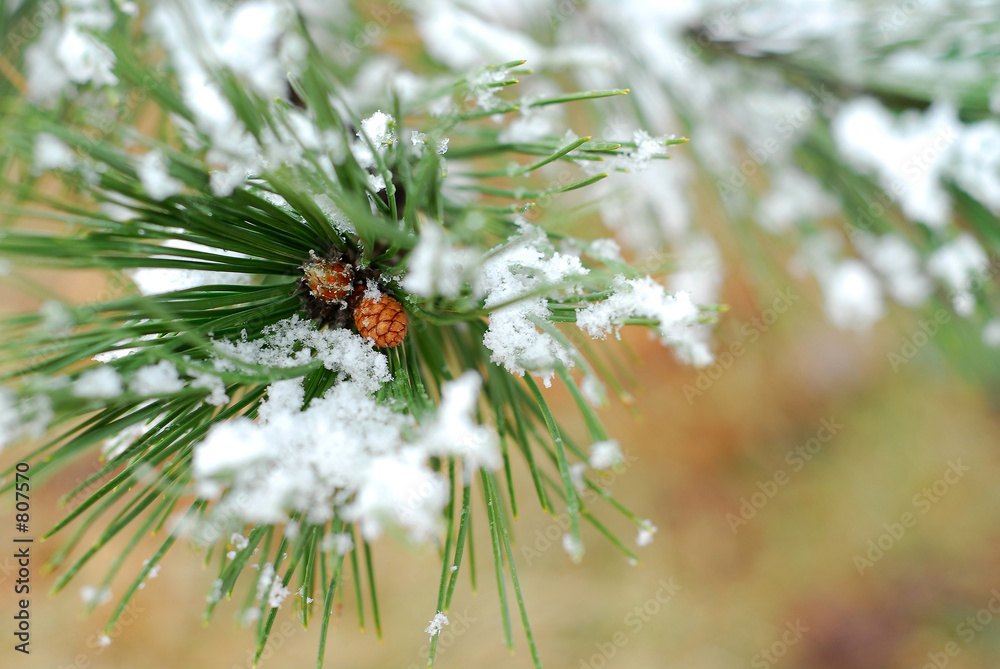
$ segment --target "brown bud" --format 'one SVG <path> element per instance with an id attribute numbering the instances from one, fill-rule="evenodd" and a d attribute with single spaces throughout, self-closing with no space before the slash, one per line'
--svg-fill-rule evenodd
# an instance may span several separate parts
<path id="1" fill-rule="evenodd" d="M 393 347 L 402 343 L 406 337 L 408 320 L 402 306 L 398 300 L 390 296 L 383 294 L 379 298 L 361 297 L 354 310 L 354 321 L 358 331 L 361 335 L 375 342 L 378 347 Z"/>
<path id="2" fill-rule="evenodd" d="M 312 256 L 310 260 L 302 267 L 304 274 L 304 280 L 311 295 L 325 302 L 344 302 L 351 292 L 353 287 L 353 268 L 349 263 Z"/>

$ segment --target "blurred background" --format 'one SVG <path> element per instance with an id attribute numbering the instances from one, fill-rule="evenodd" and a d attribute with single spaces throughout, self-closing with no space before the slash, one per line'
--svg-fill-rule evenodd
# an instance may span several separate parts
<path id="1" fill-rule="evenodd" d="M 964 132 L 996 131 L 997 3 L 757 3 L 549 3 L 512 1 L 482 4 L 435 2 L 404 10 L 397 3 L 299 4 L 330 31 L 330 49 L 340 49 L 359 105 L 379 95 L 380 72 L 401 81 L 409 70 L 454 69 L 531 56 L 548 84 L 632 87 L 632 100 L 563 119 L 527 119 L 609 130 L 640 127 L 693 139 L 641 175 L 616 174 L 602 183 L 604 203 L 590 220 L 612 228 L 629 257 L 642 261 L 655 246 L 677 260 L 674 282 L 728 307 L 711 336 L 718 363 L 700 370 L 682 364 L 643 331 L 625 331 L 621 351 L 632 359 L 632 402 L 613 402 L 600 413 L 630 459 L 607 483 L 618 500 L 659 527 L 654 541 L 631 566 L 596 532 L 585 533 L 586 558 L 575 566 L 561 548 L 562 527 L 535 509 L 527 471 L 520 471 L 521 516 L 514 525 L 521 582 L 542 661 L 548 667 L 719 669 L 782 666 L 808 669 L 993 668 L 1000 659 L 1000 462 L 996 354 L 987 329 L 996 316 L 995 275 L 982 267 L 999 239 L 992 179 L 998 179 L 996 143 L 984 139 L 979 153 L 939 150 L 900 191 L 892 184 L 935 139 L 934 114 L 946 107 L 958 136 L 949 146 L 974 144 Z M 114 540 L 59 597 L 42 596 L 54 579 L 40 568 L 59 540 L 35 545 L 32 654 L 29 659 L 0 648 L 3 667 L 250 667 L 252 637 L 235 625 L 237 606 L 225 607 L 205 626 L 200 612 L 214 576 L 200 553 L 179 543 L 138 596 L 106 648 L 97 642 L 111 603 L 81 620 L 80 588 L 97 583 L 122 544 Z M 350 589 L 328 642 L 327 667 L 424 667 L 429 643 L 422 629 L 437 591 L 438 555 L 382 539 L 375 550 L 384 640 L 375 639 L 369 611 L 361 634 Z M 436 667 L 532 667 L 525 639 L 515 631 L 515 655 L 505 653 L 484 517 L 476 517 L 477 591 L 463 578 L 439 645 Z M 281 611 L 261 667 L 313 667 L 318 629 L 301 630 L 290 611 Z M 46 528 L 62 517 L 55 498 L 94 471 L 94 461 L 85 457 L 33 490 L 33 525 Z M 914 283 L 934 279 L 916 299 L 893 283 L 912 268 L 880 262 L 870 243 L 889 235 L 905 239 L 917 256 Z M 107 288 L 97 275 L 37 274 L 67 303 L 88 302 Z M 943 269 L 930 258 L 964 234 L 978 240 L 979 254 Z M 857 125 L 843 111 L 859 99 L 875 99 L 894 120 Z M 555 388 L 547 393 L 570 432 L 585 434 L 569 394 Z M 0 286 L 3 313 L 36 309 L 41 302 L 9 286 Z M 10 600 L 13 561 L 6 549 L 0 561 L 0 597 Z M 161 541 L 153 536 L 122 571 L 133 575 Z M 609 528 L 631 539 L 635 528 L 608 517 Z M 15 448 L 0 454 L 4 468 L 17 460 Z M 830 92 L 812 106 L 808 90 Z M 870 154 L 894 155 L 879 165 Z"/>

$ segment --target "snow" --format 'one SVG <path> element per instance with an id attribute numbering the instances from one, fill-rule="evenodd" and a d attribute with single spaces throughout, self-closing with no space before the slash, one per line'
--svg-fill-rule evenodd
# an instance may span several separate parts
<path id="1" fill-rule="evenodd" d="M 239 340 L 214 342 L 218 357 L 214 362 L 217 372 L 239 370 L 239 362 L 276 368 L 286 368 L 306 365 L 315 358 L 328 369 L 351 379 L 366 394 L 375 393 L 390 377 L 386 356 L 374 350 L 370 341 L 345 328 L 318 330 L 312 321 L 301 319 L 296 315 L 265 328 L 258 339 L 248 340 L 245 335 Z"/>
<path id="2" fill-rule="evenodd" d="M 711 364 L 713 357 L 710 350 L 698 335 L 695 329 L 700 316 L 699 310 L 687 292 L 668 294 L 663 286 L 648 276 L 640 279 L 627 279 L 620 274 L 613 283 L 614 293 L 611 297 L 591 304 L 577 312 L 577 326 L 594 338 L 604 339 L 612 331 L 618 336 L 621 327 L 625 320 L 631 318 L 648 318 L 658 321 L 657 330 L 663 343 L 674 348 L 682 360 L 699 367 Z"/>
<path id="3" fill-rule="evenodd" d="M 989 260 L 985 252 L 973 236 L 967 233 L 961 233 L 949 242 L 943 244 L 934 251 L 928 260 L 927 267 L 929 273 L 951 291 L 953 306 L 960 316 L 970 316 L 974 307 L 974 300 L 971 290 L 975 281 L 979 281 L 988 270 Z"/>
<path id="4" fill-rule="evenodd" d="M 874 323 L 884 315 L 884 306 L 881 287 L 876 276 L 863 262 L 855 259 L 845 259 L 838 264 L 829 275 L 821 280 L 821 286 L 825 299 L 824 306 L 828 318 L 835 327 L 862 333 L 868 331 Z"/>
<path id="5" fill-rule="evenodd" d="M 943 229 L 950 221 L 951 201 L 940 180 L 947 170 L 952 147 L 961 131 L 956 110 L 949 105 L 935 104 L 924 113 L 908 110 L 897 119 L 877 101 L 871 98 L 859 98 L 845 104 L 834 120 L 832 128 L 839 151 L 846 160 L 862 171 L 873 172 L 882 187 L 899 205 L 906 216 L 936 229 Z"/>
<path id="6" fill-rule="evenodd" d="M 855 245 L 868 263 L 879 273 L 885 284 L 888 294 L 901 305 L 913 308 L 924 304 L 934 289 L 930 278 L 922 271 L 919 253 L 903 237 L 895 233 L 890 233 L 877 238 L 863 234 L 856 235 Z"/>
<path id="7" fill-rule="evenodd" d="M 416 27 L 430 56 L 454 70 L 463 71 L 481 65 L 507 62 L 516 59 L 525 59 L 539 66 L 544 50 L 527 35 L 506 28 L 494 22 L 487 22 L 449 2 L 441 0 L 434 0 L 418 4 L 415 20 Z"/>
<path id="8" fill-rule="evenodd" d="M 589 465 L 594 469 L 603 470 L 622 464 L 624 459 L 619 443 L 615 440 L 607 440 L 592 444 L 589 461 Z"/>
<path id="9" fill-rule="evenodd" d="M 440 633 L 444 626 L 449 624 L 449 619 L 443 612 L 438 611 L 430 622 L 428 626 L 424 631 L 432 637 Z"/>
<path id="10" fill-rule="evenodd" d="M 259 406 L 257 422 L 243 416 L 214 426 L 195 448 L 193 466 L 196 489 L 201 497 L 218 499 L 216 512 L 251 522 L 283 522 L 291 512 L 302 512 L 309 522 L 325 522 L 335 515 L 348 522 L 357 522 L 364 538 L 374 540 L 389 527 L 402 529 L 413 541 L 424 541 L 440 530 L 440 513 L 448 499 L 447 479 L 427 466 L 432 455 L 462 457 L 466 478 L 482 466 L 494 469 L 501 465 L 495 430 L 476 421 L 481 378 L 471 372 L 443 385 L 441 405 L 419 424 L 371 397 L 390 378 L 385 356 L 373 350 L 369 341 L 345 329 L 316 330 L 312 322 L 292 318 L 267 328 L 262 339 L 216 342 L 219 369 L 239 368 L 240 362 L 283 368 L 301 366 L 316 358 L 339 375 L 336 384 L 322 397 L 306 403 L 302 377 L 276 381 L 268 387 L 266 400 Z M 344 534 L 327 545 L 343 553 L 350 549 L 350 537 Z"/>
<path id="11" fill-rule="evenodd" d="M 433 419 L 423 426 L 423 442 L 429 455 L 462 457 L 464 464 L 464 479 L 466 484 L 471 483 L 472 475 L 481 468 L 495 470 L 501 467 L 502 463 L 498 445 L 498 437 L 494 429 L 477 423 L 476 416 L 482 380 L 477 372 L 467 371 L 456 379 L 443 383 L 441 401 Z"/>
<path id="12" fill-rule="evenodd" d="M 324 552 L 328 552 L 332 551 L 339 555 L 344 555 L 354 548 L 354 543 L 349 533 L 337 533 L 325 535 L 321 544 L 321 548 Z"/>
<path id="13" fill-rule="evenodd" d="M 392 116 L 379 110 L 361 122 L 363 132 L 356 133 L 357 139 L 351 143 L 350 149 L 359 166 L 370 171 L 378 170 L 378 162 L 365 137 L 370 141 L 379 157 L 384 157 L 388 149 L 396 140 L 395 121 Z M 386 187 L 384 174 L 378 173 L 370 174 L 368 178 L 371 186 L 377 193 Z"/>
<path id="14" fill-rule="evenodd" d="M 658 529 L 649 519 L 641 521 L 636 540 L 638 546 L 643 547 L 651 544 Z"/>
<path id="15" fill-rule="evenodd" d="M 251 275 L 241 273 L 165 268 L 145 267 L 127 271 L 129 276 L 143 295 L 154 295 L 208 285 L 225 284 L 248 285 L 253 281 Z M 188 241 L 171 239 L 164 242 L 162 246 L 165 250 L 173 248 L 203 252 L 232 257 L 242 257 L 241 254 Z M 152 256 L 156 258 L 178 258 L 166 252 Z"/>
<path id="16" fill-rule="evenodd" d="M 113 86 L 119 82 L 113 71 L 116 61 L 113 52 L 95 36 L 109 29 L 114 22 L 115 16 L 106 0 L 82 0 L 67 4 L 61 20 L 45 15 L 52 6 L 43 5 L 34 19 L 48 19 L 40 37 L 25 50 L 25 73 L 28 86 L 27 99 L 44 107 L 51 107 L 64 95 L 75 96 L 76 85 Z"/>
<path id="17" fill-rule="evenodd" d="M 45 432 L 54 415 L 48 395 L 38 395 L 19 398 L 12 392 L 0 386 L 0 450 L 9 445 L 24 439 L 36 439 L 41 437 Z"/>
<path id="18" fill-rule="evenodd" d="M 763 229 L 773 234 L 784 234 L 795 228 L 800 222 L 833 215 L 838 212 L 838 204 L 834 197 L 824 190 L 815 179 L 797 169 L 792 168 L 779 171 L 772 181 L 771 188 L 763 196 L 758 204 L 755 215 L 755 220 Z"/>
<path id="19" fill-rule="evenodd" d="M 452 244 L 444 228 L 440 224 L 425 218 L 421 224 L 419 240 L 416 246 L 407 258 L 407 271 L 402 281 L 402 288 L 410 293 L 424 297 L 440 296 L 450 298 L 457 298 L 465 286 L 471 286 L 474 295 L 478 293 L 478 280 L 479 254 L 475 250 L 458 247 Z"/>
<path id="20" fill-rule="evenodd" d="M 562 538 L 562 547 L 574 563 L 579 563 L 582 559 L 585 552 L 582 542 L 571 534 L 564 534 Z"/>
<path id="21" fill-rule="evenodd" d="M 75 155 L 69 147 L 54 135 L 50 133 L 43 132 L 37 134 L 35 138 L 33 161 L 33 170 L 36 174 L 53 169 L 62 169 L 67 170 L 73 168 L 76 164 Z"/>
<path id="22" fill-rule="evenodd" d="M 142 396 L 164 395 L 178 392 L 184 389 L 185 385 L 183 380 L 181 380 L 176 366 L 168 360 L 162 360 L 157 363 L 141 367 L 135 373 L 129 384 L 129 391 Z"/>
<path id="23" fill-rule="evenodd" d="M 162 200 L 182 192 L 184 188 L 183 182 L 169 175 L 166 159 L 161 151 L 155 150 L 147 153 L 137 160 L 136 169 L 141 183 L 149 196 L 156 200 Z"/>
<path id="24" fill-rule="evenodd" d="M 1000 318 L 995 318 L 987 322 L 982 331 L 981 336 L 983 343 L 990 348 L 996 348 L 1000 347 Z"/>
<path id="25" fill-rule="evenodd" d="M 587 248 L 587 253 L 592 257 L 604 263 L 623 263 L 620 246 L 615 240 L 608 238 L 602 238 L 591 242 Z"/>
<path id="26" fill-rule="evenodd" d="M 81 587 L 80 592 L 81 600 L 89 607 L 96 607 L 104 604 L 110 601 L 112 597 L 111 589 L 107 586 L 98 587 L 88 585 Z"/>
<path id="27" fill-rule="evenodd" d="M 544 296 L 525 297 L 531 293 L 562 283 L 570 283 L 570 287 L 548 291 L 547 295 L 570 294 L 574 292 L 573 280 L 584 276 L 590 271 L 583 267 L 578 257 L 554 251 L 544 232 L 540 228 L 522 222 L 518 233 L 490 251 L 482 264 L 480 281 L 486 295 L 485 306 L 489 311 L 489 327 L 484 337 L 484 345 L 492 351 L 491 361 L 501 364 L 512 374 L 522 375 L 528 370 L 542 378 L 546 386 L 550 385 L 556 365 L 573 365 L 573 353 L 549 334 L 540 331 L 532 319 L 549 320 L 548 299 Z"/>
<path id="28" fill-rule="evenodd" d="M 103 365 L 83 372 L 73 384 L 72 391 L 75 396 L 88 399 L 110 399 L 120 396 L 124 390 L 123 382 L 119 373 L 111 367 Z"/>

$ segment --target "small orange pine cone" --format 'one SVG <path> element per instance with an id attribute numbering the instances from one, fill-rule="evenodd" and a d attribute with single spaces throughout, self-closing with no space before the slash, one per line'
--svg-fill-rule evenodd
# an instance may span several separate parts
<path id="1" fill-rule="evenodd" d="M 406 337 L 408 320 L 401 304 L 398 300 L 390 296 L 383 294 L 378 298 L 362 297 L 354 310 L 354 321 L 358 331 L 361 335 L 371 340 L 379 347 L 387 348 L 396 346 L 402 343 Z"/>
<path id="2" fill-rule="evenodd" d="M 320 258 L 312 254 L 310 260 L 303 266 L 304 280 L 312 296 L 329 303 L 345 301 L 351 293 L 353 286 L 353 267 L 346 262 Z"/>

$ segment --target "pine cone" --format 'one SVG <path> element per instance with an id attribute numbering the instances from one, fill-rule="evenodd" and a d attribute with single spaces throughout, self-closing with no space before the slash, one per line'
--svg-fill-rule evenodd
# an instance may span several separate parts
<path id="1" fill-rule="evenodd" d="M 353 288 L 353 268 L 349 263 L 339 260 L 332 260 L 314 256 L 302 267 L 304 274 L 304 281 L 311 295 L 325 302 L 344 302 L 351 293 Z"/>
<path id="2" fill-rule="evenodd" d="M 354 319 L 358 332 L 363 336 L 375 342 L 376 346 L 385 348 L 397 346 L 403 342 L 406 336 L 408 321 L 407 317 L 400 302 L 393 297 L 383 294 L 379 298 L 361 297 L 354 311 Z"/>

